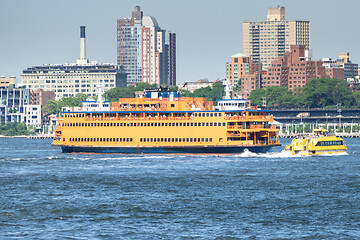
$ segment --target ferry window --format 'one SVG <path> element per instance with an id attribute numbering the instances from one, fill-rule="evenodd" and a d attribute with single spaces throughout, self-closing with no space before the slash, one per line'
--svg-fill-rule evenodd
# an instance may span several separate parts
<path id="1" fill-rule="evenodd" d="M 202 126 L 205 126 L 205 123 L 203 121 Z"/>
<path id="2" fill-rule="evenodd" d="M 193 123 L 190 123 L 190 126 L 193 126 Z"/>
<path id="3" fill-rule="evenodd" d="M 205 117 L 205 113 L 202 113 L 202 117 Z"/>
<path id="4" fill-rule="evenodd" d="M 164 138 L 164 142 L 167 142 L 167 138 Z"/>
<path id="5" fill-rule="evenodd" d="M 144 141 L 142 140 L 144 139 L 140 138 L 140 142 Z"/>
<path id="6" fill-rule="evenodd" d="M 151 139 L 147 138 L 147 142 L 151 141 L 149 140 Z"/>
<path id="7" fill-rule="evenodd" d="M 209 123 L 207 121 L 206 126 L 209 126 Z"/>
<path id="8" fill-rule="evenodd" d="M 205 138 L 205 142 L 208 142 L 208 138 Z"/>
<path id="9" fill-rule="evenodd" d="M 220 113 L 218 115 L 220 118 L 222 114 Z"/>
<path id="10" fill-rule="evenodd" d="M 201 138 L 201 142 L 204 142 L 204 138 Z M 200 141 L 200 137 L 198 140 Z"/>
<path id="11" fill-rule="evenodd" d="M 129 139 L 131 143 L 133 140 L 133 138 L 132 138 Z"/>
<path id="12" fill-rule="evenodd" d="M 160 138 L 157 138 L 157 142 L 160 142 Z"/>
<path id="13" fill-rule="evenodd" d="M 161 126 L 164 126 L 166 124 L 162 123 Z"/>
<path id="14" fill-rule="evenodd" d="M 119 138 L 116 138 L 116 142 L 120 141 L 119 140 Z"/>
<path id="15" fill-rule="evenodd" d="M 213 117 L 213 113 L 210 113 L 210 117 Z"/>
<path id="16" fill-rule="evenodd" d="M 172 123 L 172 126 L 175 126 L 175 123 Z"/>
<path id="17" fill-rule="evenodd" d="M 226 123 L 223 123 L 222 126 L 226 126 Z"/>
<path id="18" fill-rule="evenodd" d="M 175 142 L 178 142 L 178 138 L 175 138 Z"/>
<path id="19" fill-rule="evenodd" d="M 106 141 L 109 142 L 109 138 L 106 138 Z"/>
<path id="20" fill-rule="evenodd" d="M 186 138 L 186 142 L 189 142 L 189 138 Z"/>
<path id="21" fill-rule="evenodd" d="M 150 142 L 153 142 L 153 138 L 150 138 Z"/>
<path id="22" fill-rule="evenodd" d="M 131 128 L 133 125 L 133 123 L 130 123 Z"/>
<path id="23" fill-rule="evenodd" d="M 183 139 L 179 138 L 179 142 L 182 142 L 182 140 Z"/>
<path id="24" fill-rule="evenodd" d="M 184 138 L 183 137 L 182 142 L 185 142 L 186 139 Z"/>
<path id="25" fill-rule="evenodd" d="M 154 126 L 157 127 L 159 125 L 156 123 L 154 123 Z"/>
<path id="26" fill-rule="evenodd" d="M 197 113 L 195 113 L 194 116 L 197 117 Z"/>
<path id="27" fill-rule="evenodd" d="M 175 106 L 175 104 L 171 104 L 171 108 L 174 108 Z"/>
<path id="28" fill-rule="evenodd" d="M 175 141 L 173 137 L 171 140 L 171 142 L 174 142 Z"/>
<path id="29" fill-rule="evenodd" d="M 210 126 L 213 126 L 213 124 L 214 123 L 210 122 Z"/>
<path id="30" fill-rule="evenodd" d="M 179 126 L 179 123 L 176 123 L 176 126 Z"/>
<path id="31" fill-rule="evenodd" d="M 103 123 L 100 123 L 101 128 L 103 125 Z"/>
<path id="32" fill-rule="evenodd" d="M 214 117 L 217 117 L 217 113 L 214 113 Z"/>
<path id="33" fill-rule="evenodd" d="M 119 138 L 119 142 L 122 142 L 122 138 Z"/>
<path id="34" fill-rule="evenodd" d="M 172 139 L 168 138 L 168 142 L 171 142 L 171 140 Z"/>
<path id="35" fill-rule="evenodd" d="M 102 140 L 104 139 L 100 138 L 100 142 L 104 141 Z"/>
<path id="36" fill-rule="evenodd" d="M 197 138 L 194 138 L 194 142 L 197 142 Z"/>
<path id="37" fill-rule="evenodd" d="M 181 121 L 179 124 L 180 127 L 184 125 L 183 124 Z"/>
<path id="38" fill-rule="evenodd" d="M 162 143 L 164 139 L 162 138 L 160 140 Z"/>
<path id="39" fill-rule="evenodd" d="M 209 113 L 206 113 L 206 117 L 209 117 Z"/>
<path id="40" fill-rule="evenodd" d="M 90 126 L 93 127 L 93 123 L 91 123 Z"/>
<path id="41" fill-rule="evenodd" d="M 155 124 L 151 123 L 151 127 L 152 126 Z"/>
<path id="42" fill-rule="evenodd" d="M 195 121 L 194 126 L 197 126 L 197 123 Z"/>
<path id="43" fill-rule="evenodd" d="M 212 138 L 209 138 L 209 141 L 212 142 Z"/>

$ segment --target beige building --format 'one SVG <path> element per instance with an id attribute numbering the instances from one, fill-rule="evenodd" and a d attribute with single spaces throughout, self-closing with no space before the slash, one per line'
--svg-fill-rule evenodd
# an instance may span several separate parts
<path id="1" fill-rule="evenodd" d="M 91 96 L 97 96 L 96 87 L 100 82 L 104 82 L 104 92 L 115 87 L 122 87 L 126 86 L 126 75 L 121 66 L 110 64 L 100 64 L 95 61 L 91 62 L 86 58 L 85 49 L 85 26 L 80 26 L 80 57 L 75 63 L 67 64 L 47 64 L 40 66 L 35 66 L 25 69 L 21 75 L 22 84 L 32 91 L 36 91 L 42 89 L 45 91 L 55 91 L 55 100 L 59 100 L 64 97 L 75 97 L 77 94 L 82 93 Z"/>
<path id="2" fill-rule="evenodd" d="M 310 46 L 310 21 L 298 20 L 285 20 L 285 8 L 283 7 L 267 8 L 267 20 L 263 21 L 243 21 L 243 53 L 246 55 L 251 56 L 254 62 L 261 62 L 263 70 L 265 70 L 271 65 L 271 61 L 277 58 L 282 57 L 284 53 L 290 51 L 290 45 L 304 45 L 306 50 L 309 50 Z"/>
<path id="3" fill-rule="evenodd" d="M 1 76 L 0 79 L 0 87 L 9 87 L 11 85 L 15 84 L 15 79 L 17 79 L 13 76 L 12 76 L 8 78 L 7 78 L 3 76 Z"/>

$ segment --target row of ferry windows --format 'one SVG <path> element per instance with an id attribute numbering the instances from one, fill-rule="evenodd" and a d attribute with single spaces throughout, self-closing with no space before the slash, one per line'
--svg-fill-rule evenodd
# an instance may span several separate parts
<path id="1" fill-rule="evenodd" d="M 343 145 L 343 141 L 320 141 L 315 145 L 318 146 L 328 146 L 339 145 Z"/>
<path id="2" fill-rule="evenodd" d="M 221 117 L 222 115 L 222 113 L 194 113 L 194 117 Z M 85 114 L 65 114 L 65 117 L 74 118 L 80 118 L 85 117 Z M 265 115 L 265 113 L 263 112 L 248 112 L 249 117 L 250 116 L 254 116 Z M 174 113 L 174 117 L 179 116 L 181 116 L 186 113 Z M 242 112 L 237 114 L 240 115 L 244 116 L 246 112 Z M 113 114 L 109 114 L 113 117 L 114 117 L 117 115 Z"/>
<path id="3" fill-rule="evenodd" d="M 69 140 L 72 142 L 131 142 L 134 140 L 131 138 L 70 138 Z"/>
<path id="4" fill-rule="evenodd" d="M 158 123 L 154 122 L 156 123 L 63 123 L 63 126 L 72 127 L 120 127 L 124 126 L 137 127 L 147 127 L 151 126 L 151 127 L 155 126 L 156 127 L 179 126 L 226 126 L 226 122 L 220 123 L 222 122 L 199 122 L 191 123 L 187 122 L 187 123 L 183 122 L 163 123 Z"/>
<path id="5" fill-rule="evenodd" d="M 212 142 L 212 138 L 140 138 L 140 142 Z"/>

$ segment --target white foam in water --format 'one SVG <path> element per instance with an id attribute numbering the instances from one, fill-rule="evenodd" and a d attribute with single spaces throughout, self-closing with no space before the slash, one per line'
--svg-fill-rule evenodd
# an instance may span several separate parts
<path id="1" fill-rule="evenodd" d="M 315 155 L 301 156 L 301 154 L 299 153 L 294 155 L 290 152 L 276 152 L 260 153 L 256 153 L 252 152 L 247 149 L 245 149 L 243 153 L 234 156 L 237 156 L 235 157 L 252 158 L 256 157 L 269 158 L 286 158 L 303 157 L 322 156 L 339 156 L 348 155 L 348 153 L 337 153 L 329 154 Z"/>

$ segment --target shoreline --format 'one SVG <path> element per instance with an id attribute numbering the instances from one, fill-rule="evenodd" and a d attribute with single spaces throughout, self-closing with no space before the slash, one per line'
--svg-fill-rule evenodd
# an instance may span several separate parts
<path id="1" fill-rule="evenodd" d="M 53 137 L 53 135 L 52 134 L 48 135 L 50 134 L 45 134 L 43 135 L 22 135 L 10 136 L 0 135 L 0 138 L 19 138 L 36 139 L 52 139 Z"/>

